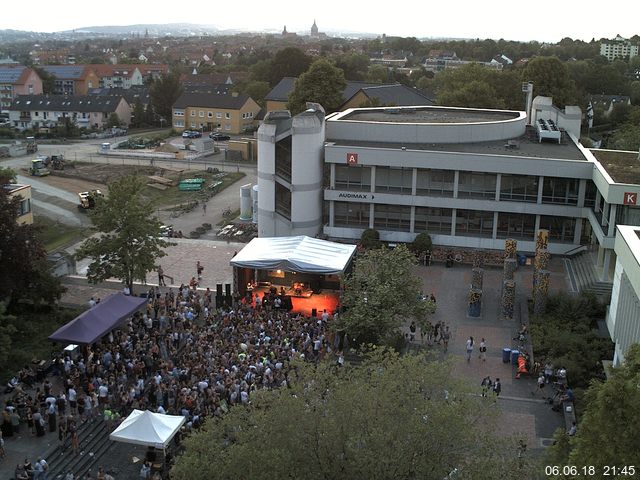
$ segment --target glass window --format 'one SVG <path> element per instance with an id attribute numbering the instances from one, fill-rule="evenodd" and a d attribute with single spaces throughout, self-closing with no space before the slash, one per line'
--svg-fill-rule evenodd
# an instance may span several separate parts
<path id="1" fill-rule="evenodd" d="M 563 243 L 573 243 L 574 239 L 575 225 L 576 223 L 575 218 L 571 218 L 554 216 L 548 216 L 540 215 L 540 229 L 545 229 L 549 230 L 549 238 L 552 240 Z"/>
<path id="2" fill-rule="evenodd" d="M 459 173 L 458 196 L 460 198 L 474 198 L 495 199 L 496 187 L 496 174 L 473 172 L 466 172 L 462 171 Z"/>
<path id="3" fill-rule="evenodd" d="M 217 119 L 221 119 L 222 117 L 222 113 L 220 112 L 216 112 L 216 117 Z"/>
<path id="4" fill-rule="evenodd" d="M 586 183 L 585 195 L 585 199 L 584 203 L 585 207 L 594 207 L 597 193 L 597 188 L 595 184 L 592 180 L 587 180 Z"/>
<path id="5" fill-rule="evenodd" d="M 291 194 L 290 190 L 286 187 L 277 182 L 275 184 L 275 209 L 277 213 L 288 219 L 292 218 L 291 217 Z"/>
<path id="6" fill-rule="evenodd" d="M 503 174 L 501 178 L 501 187 L 500 200 L 505 201 L 512 201 L 537 202 L 538 188 L 538 183 L 539 177 L 535 176 L 513 175 Z"/>
<path id="7" fill-rule="evenodd" d="M 627 205 L 618 205 L 617 208 L 616 221 L 616 225 L 640 225 L 640 207 Z"/>
<path id="8" fill-rule="evenodd" d="M 228 112 L 226 112 L 225 115 L 225 119 L 231 119 L 231 114 Z"/>
<path id="9" fill-rule="evenodd" d="M 498 215 L 497 238 L 511 238 L 529 240 L 533 240 L 535 231 L 535 215 L 512 213 L 508 213 L 500 212 Z"/>
<path id="10" fill-rule="evenodd" d="M 30 212 L 31 211 L 30 200 L 31 199 L 24 199 L 20 201 L 19 210 L 19 216 L 24 215 Z"/>
<path id="11" fill-rule="evenodd" d="M 453 197 L 455 171 L 451 170 L 425 169 L 417 169 L 417 195 Z"/>
<path id="12" fill-rule="evenodd" d="M 338 189 L 362 191 L 371 191 L 371 167 L 359 166 L 336 165 L 335 170 L 335 188 Z"/>
<path id="13" fill-rule="evenodd" d="M 553 177 L 545 177 L 543 185 L 542 203 L 558 204 L 577 205 L 578 201 L 578 195 L 579 179 L 572 179 Z"/>
<path id="14" fill-rule="evenodd" d="M 199 117 L 202 118 L 204 117 L 204 111 L 200 111 L 199 113 Z"/>
<path id="15" fill-rule="evenodd" d="M 207 112 L 207 114 L 208 118 L 212 118 L 213 117 L 213 113 L 211 111 Z"/>
<path id="16" fill-rule="evenodd" d="M 385 192 L 407 194 L 412 194 L 412 179 L 413 169 L 405 168 L 383 167 L 377 167 L 375 175 L 376 186 L 375 191 L 378 192 Z"/>
<path id="17" fill-rule="evenodd" d="M 448 208 L 420 207 L 416 207 L 415 211 L 414 232 L 419 233 L 423 232 L 432 233 L 438 233 L 450 235 L 451 231 L 452 215 L 452 209 Z"/>
<path id="18" fill-rule="evenodd" d="M 481 211 L 458 209 L 456 215 L 456 223 L 455 236 L 471 236 L 492 237 L 493 233 L 493 220 L 494 216 L 493 212 L 487 211 Z"/>
<path id="19" fill-rule="evenodd" d="M 366 203 L 360 203 L 340 202 L 336 201 L 334 204 L 334 226 L 339 227 L 369 228 L 369 222 L 370 204 Z"/>
<path id="20" fill-rule="evenodd" d="M 190 112 L 190 116 L 193 117 L 197 116 L 196 115 L 196 111 L 195 110 L 191 110 Z"/>
<path id="21" fill-rule="evenodd" d="M 291 151 L 292 145 L 292 136 L 288 136 L 277 142 L 275 146 L 275 174 L 291 183 L 292 161 L 292 155 Z"/>
<path id="22" fill-rule="evenodd" d="M 409 206 L 376 204 L 374 207 L 374 228 L 382 230 L 388 230 L 408 232 L 410 231 L 410 225 L 411 207 Z"/>

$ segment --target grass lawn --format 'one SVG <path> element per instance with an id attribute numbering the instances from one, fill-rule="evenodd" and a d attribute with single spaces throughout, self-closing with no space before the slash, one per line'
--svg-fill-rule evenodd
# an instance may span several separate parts
<path id="1" fill-rule="evenodd" d="M 161 208 L 177 206 L 181 204 L 186 204 L 196 200 L 200 201 L 205 200 L 213 196 L 211 190 L 207 188 L 216 181 L 223 181 L 216 189 L 218 193 L 233 184 L 241 178 L 245 176 L 245 172 L 226 172 L 226 176 L 220 179 L 215 178 L 216 174 L 202 171 L 196 172 L 184 172 L 180 174 L 165 174 L 165 178 L 169 178 L 175 180 L 190 178 L 203 178 L 206 180 L 201 191 L 180 191 L 177 186 L 170 187 L 164 190 L 160 190 L 154 187 L 146 186 L 143 194 L 151 201 L 155 208 Z"/>
<path id="2" fill-rule="evenodd" d="M 85 230 L 79 227 L 75 227 L 63 224 L 45 216 L 37 215 L 34 218 L 34 225 L 41 227 L 37 235 L 44 245 L 47 252 L 52 252 L 56 250 L 72 244 L 81 239 L 85 235 Z"/>

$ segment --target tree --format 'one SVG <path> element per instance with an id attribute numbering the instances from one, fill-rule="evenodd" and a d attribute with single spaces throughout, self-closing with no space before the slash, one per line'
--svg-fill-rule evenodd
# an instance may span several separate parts
<path id="1" fill-rule="evenodd" d="M 242 89 L 244 93 L 248 95 L 260 105 L 264 107 L 265 103 L 264 98 L 269 92 L 271 90 L 267 82 L 257 81 L 250 81 Z"/>
<path id="2" fill-rule="evenodd" d="M 424 356 L 410 355 L 400 356 L 383 349 L 376 349 L 358 366 L 349 365 L 340 368 L 327 361 L 319 364 L 296 363 L 287 388 L 272 390 L 259 389 L 251 393 L 251 404 L 246 408 L 234 407 L 222 418 L 212 418 L 184 441 L 185 453 L 178 458 L 170 477 L 176 480 L 212 480 L 233 478 L 258 480 L 279 478 L 316 480 L 364 478 L 374 480 L 444 479 L 455 470 L 457 480 L 480 480 L 500 478 L 507 471 L 515 478 L 524 478 L 528 464 L 518 461 L 515 446 L 497 437 L 491 403 L 478 395 L 469 395 L 469 389 L 451 377 L 449 364 L 425 361 Z"/>
<path id="3" fill-rule="evenodd" d="M 627 123 L 617 130 L 607 142 L 607 148 L 621 150 L 638 151 L 640 148 L 640 126 L 636 126 L 632 124 Z"/>
<path id="4" fill-rule="evenodd" d="M 9 355 L 12 345 L 12 336 L 17 330 L 14 324 L 16 317 L 6 314 L 6 304 L 0 301 L 0 365 L 4 365 Z"/>
<path id="5" fill-rule="evenodd" d="M 361 81 L 365 80 L 367 74 L 370 61 L 368 56 L 363 54 L 342 54 L 336 60 L 336 67 L 337 67 L 343 70 L 345 78 L 352 81 Z"/>
<path id="6" fill-rule="evenodd" d="M 7 311 L 13 313 L 19 303 L 24 302 L 35 305 L 47 305 L 55 303 L 60 297 L 64 290 L 57 278 L 51 275 L 44 247 L 37 235 L 38 229 L 33 225 L 21 225 L 17 223 L 22 199 L 18 195 L 10 196 L 8 189 L 1 187 L 12 183 L 15 178 L 15 172 L 6 168 L 0 168 L 0 273 L 0 301 L 6 303 Z"/>
<path id="7" fill-rule="evenodd" d="M 296 47 L 287 47 L 277 52 L 270 63 L 270 85 L 275 86 L 283 77 L 297 77 L 309 69 L 312 62 L 312 58 Z"/>
<path id="8" fill-rule="evenodd" d="M 47 95 L 49 94 L 53 94 L 55 89 L 55 83 L 56 77 L 44 69 L 40 67 L 34 65 L 32 68 L 34 69 L 42 81 L 43 89 L 43 94 Z"/>
<path id="9" fill-rule="evenodd" d="M 534 85 L 534 96 L 539 95 L 553 97 L 553 103 L 560 108 L 578 103 L 578 97 L 575 84 L 569 75 L 569 71 L 565 64 L 556 57 L 535 57 L 528 62 L 522 73 L 522 82 L 532 81 Z"/>
<path id="10" fill-rule="evenodd" d="M 294 115 L 305 110 L 307 102 L 315 102 L 321 104 L 327 113 L 335 112 L 343 102 L 343 94 L 346 84 L 342 70 L 333 66 L 327 59 L 318 59 L 310 67 L 308 71 L 301 75 L 295 82 L 295 86 L 289 97 L 288 108 Z"/>
<path id="11" fill-rule="evenodd" d="M 172 109 L 173 105 L 180 96 L 183 90 L 177 73 L 172 73 L 167 75 L 163 75 L 160 79 L 153 82 L 150 88 L 150 99 L 156 114 L 166 119 L 172 119 Z"/>
<path id="12" fill-rule="evenodd" d="M 115 127 L 119 127 L 121 126 L 121 122 L 117 113 L 115 112 L 114 112 L 109 115 L 108 121 L 107 119 L 107 128 Z"/>
<path id="13" fill-rule="evenodd" d="M 133 108 L 131 126 L 135 128 L 139 128 L 143 126 L 145 122 L 146 115 L 144 106 L 139 98 L 136 98 Z"/>
<path id="14" fill-rule="evenodd" d="M 113 277 L 120 279 L 133 292 L 133 281 L 145 281 L 147 273 L 155 268 L 155 260 L 166 255 L 163 250 L 169 243 L 161 239 L 160 222 L 153 214 L 153 206 L 145 200 L 142 193 L 145 183 L 140 177 L 128 176 L 120 179 L 109 185 L 109 194 L 107 199 L 98 198 L 96 208 L 91 214 L 93 229 L 98 234 L 86 240 L 75 255 L 78 259 L 90 257 L 92 261 L 88 269 L 87 277 L 91 283 L 97 283 Z"/>
<path id="15" fill-rule="evenodd" d="M 340 315 L 337 324 L 338 328 L 347 332 L 350 339 L 354 339 L 357 344 L 374 344 L 393 343 L 400 326 L 407 318 L 421 318 L 429 313 L 426 303 L 420 298 L 421 280 L 411 272 L 416 261 L 415 257 L 403 244 L 393 249 L 382 248 L 367 250 L 356 258 L 353 271 L 344 280 L 345 286 L 341 304 L 345 309 L 344 314 Z"/>
<path id="16" fill-rule="evenodd" d="M 432 248 L 432 241 L 430 236 L 427 232 L 423 232 L 418 234 L 410 245 L 410 250 L 417 254 L 421 254 L 431 250 Z"/>
<path id="17" fill-rule="evenodd" d="M 635 465 L 637 470 L 640 460 L 640 440 L 637 434 L 637 424 L 640 412 L 640 344 L 633 344 L 627 352 L 624 363 L 619 367 L 611 370 L 611 374 L 605 382 L 593 382 L 585 396 L 586 407 L 578 425 L 577 435 L 569 441 L 570 452 L 567 459 L 567 446 L 561 442 L 550 449 L 549 454 L 557 458 L 564 456 L 568 464 L 595 466 L 597 472 L 602 472 L 604 466 L 614 465 L 618 466 Z"/>
<path id="18" fill-rule="evenodd" d="M 361 246 L 366 249 L 379 248 L 383 246 L 382 242 L 380 240 L 380 235 L 378 231 L 371 228 L 367 228 L 362 232 L 360 242 Z"/>

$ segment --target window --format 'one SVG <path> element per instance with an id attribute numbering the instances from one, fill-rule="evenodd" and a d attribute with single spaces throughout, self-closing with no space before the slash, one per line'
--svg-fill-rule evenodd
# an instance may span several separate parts
<path id="1" fill-rule="evenodd" d="M 576 223 L 575 218 L 571 218 L 554 216 L 548 216 L 540 215 L 540 229 L 545 229 L 549 230 L 549 236 L 550 240 L 554 240 L 561 243 L 573 243 L 574 239 L 575 225 Z"/>
<path id="2" fill-rule="evenodd" d="M 336 165 L 335 170 L 335 188 L 338 189 L 362 191 L 371 191 L 371 167 L 359 166 Z"/>
<path id="3" fill-rule="evenodd" d="M 24 199 L 20 201 L 19 210 L 19 216 L 21 216 L 27 214 L 31 212 L 30 199 Z"/>
<path id="4" fill-rule="evenodd" d="M 208 118 L 212 118 L 213 116 L 213 112 L 210 111 L 208 112 L 207 113 Z"/>
<path id="5" fill-rule="evenodd" d="M 184 116 L 184 111 L 182 110 L 174 110 L 174 116 Z"/>
<path id="6" fill-rule="evenodd" d="M 225 124 L 225 128 L 224 126 L 225 131 L 230 131 L 231 129 L 231 125 L 229 124 Z"/>
<path id="7" fill-rule="evenodd" d="M 376 178 L 376 183 L 375 192 L 383 192 L 407 194 L 412 194 L 412 181 L 413 169 L 405 168 L 383 167 L 377 167 L 375 176 Z"/>
<path id="8" fill-rule="evenodd" d="M 195 110 L 191 110 L 190 112 L 190 116 L 193 117 L 197 116 L 196 115 L 196 111 Z"/>
<path id="9" fill-rule="evenodd" d="M 200 118 L 204 118 L 204 111 L 199 111 L 199 116 Z"/>
<path id="10" fill-rule="evenodd" d="M 535 176 L 513 175 L 503 174 L 501 178 L 501 184 L 500 201 L 520 201 L 536 203 L 537 201 L 538 189 L 538 183 L 539 177 Z"/>
<path id="11" fill-rule="evenodd" d="M 495 199 L 496 187 L 496 174 L 483 173 L 477 172 L 466 172 L 462 171 L 459 173 L 458 196 L 460 198 L 474 198 Z"/>
<path id="12" fill-rule="evenodd" d="M 220 112 L 216 112 L 216 117 L 217 119 L 221 119 L 222 117 L 222 113 Z"/>
<path id="13" fill-rule="evenodd" d="M 291 182 L 292 163 L 292 155 L 291 151 L 292 147 L 292 136 L 287 136 L 287 137 L 277 142 L 275 146 L 275 174 L 289 182 Z"/>
<path id="14" fill-rule="evenodd" d="M 291 194 L 290 190 L 286 187 L 277 182 L 275 184 L 275 212 L 290 220 L 291 216 Z"/>
<path id="15" fill-rule="evenodd" d="M 414 231 L 417 233 L 425 232 L 430 233 L 438 233 L 450 235 L 451 231 L 452 215 L 452 210 L 451 208 L 415 207 L 415 212 Z"/>
<path id="16" fill-rule="evenodd" d="M 417 195 L 453 197 L 454 181 L 455 172 L 451 170 L 425 169 L 418 169 L 417 174 Z"/>
<path id="17" fill-rule="evenodd" d="M 336 201 L 334 204 L 334 226 L 339 227 L 369 228 L 369 222 L 370 204 L 366 203 L 360 203 L 340 202 Z"/>
<path id="18" fill-rule="evenodd" d="M 231 114 L 229 112 L 225 112 L 225 119 L 231 119 Z"/>
<path id="19" fill-rule="evenodd" d="M 242 113 L 242 119 L 246 119 L 246 113 Z"/>
<path id="20" fill-rule="evenodd" d="M 182 120 L 175 120 L 174 122 L 174 126 L 179 127 L 184 127 L 184 121 Z"/>
<path id="21" fill-rule="evenodd" d="M 595 207 L 595 201 L 597 194 L 597 188 L 592 180 L 587 180 L 586 184 L 585 197 L 584 203 L 585 207 Z"/>
<path id="22" fill-rule="evenodd" d="M 531 215 L 514 213 L 506 213 L 500 212 L 498 215 L 497 238 L 511 238 L 529 240 L 533 240 L 535 231 L 535 215 Z"/>
<path id="23" fill-rule="evenodd" d="M 376 204 L 374 207 L 374 226 L 376 229 L 408 232 L 410 231 L 410 225 L 411 207 L 409 206 Z"/>
<path id="24" fill-rule="evenodd" d="M 579 179 L 572 179 L 552 177 L 544 177 L 543 188 L 542 203 L 577 205 L 578 201 L 578 195 Z"/>
<path id="25" fill-rule="evenodd" d="M 494 216 L 493 212 L 487 211 L 481 211 L 458 209 L 456 215 L 456 223 L 455 236 L 471 236 L 492 237 L 493 233 L 493 220 Z"/>

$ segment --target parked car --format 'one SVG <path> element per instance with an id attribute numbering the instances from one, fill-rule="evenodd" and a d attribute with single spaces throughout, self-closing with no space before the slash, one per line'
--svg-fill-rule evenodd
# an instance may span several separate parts
<path id="1" fill-rule="evenodd" d="M 213 139 L 215 141 L 226 141 L 230 140 L 231 136 L 221 133 L 217 132 L 213 132 L 209 134 L 209 138 Z"/>
<path id="2" fill-rule="evenodd" d="M 184 132 L 183 130 L 182 137 L 185 138 L 198 138 L 202 136 L 202 133 L 198 131 L 186 130 Z"/>

